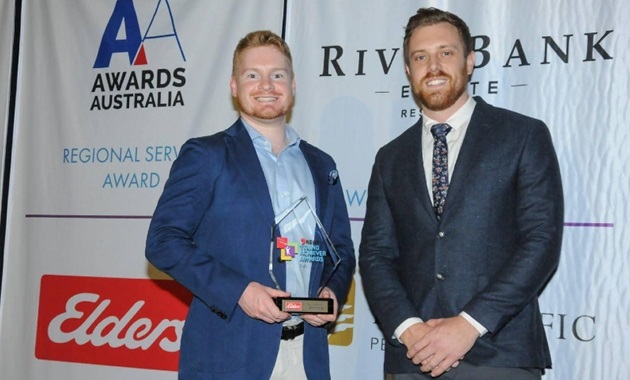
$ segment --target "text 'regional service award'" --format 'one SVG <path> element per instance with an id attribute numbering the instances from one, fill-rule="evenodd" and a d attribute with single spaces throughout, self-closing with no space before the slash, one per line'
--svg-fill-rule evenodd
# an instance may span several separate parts
<path id="1" fill-rule="evenodd" d="M 275 221 L 272 231 L 272 239 L 270 247 L 269 268 L 270 275 L 277 289 L 281 289 L 273 269 L 278 265 L 285 265 L 296 260 L 303 266 L 309 266 L 311 270 L 318 270 L 322 271 L 320 286 L 317 295 L 319 296 L 322 290 L 328 283 L 341 260 L 322 224 L 313 208 L 306 197 L 302 197 L 285 210 L 275 217 Z M 333 299 L 325 298 L 293 297 L 285 297 L 283 298 L 275 298 L 276 305 L 283 311 L 296 314 L 332 314 L 334 310 Z"/>

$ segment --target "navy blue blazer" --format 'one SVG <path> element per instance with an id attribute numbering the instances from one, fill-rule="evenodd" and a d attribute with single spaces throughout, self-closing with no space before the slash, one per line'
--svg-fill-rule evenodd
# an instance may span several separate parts
<path id="1" fill-rule="evenodd" d="M 275 288 L 269 273 L 269 251 L 274 212 L 266 181 L 249 134 L 239 118 L 229 129 L 211 136 L 191 139 L 185 143 L 173 165 L 149 227 L 145 254 L 149 261 L 188 289 L 194 295 L 185 324 L 180 349 L 180 379 L 261 379 L 270 377 L 278 353 L 282 324 L 270 324 L 248 317 L 237 304 L 246 286 L 253 281 Z M 331 156 L 301 140 L 300 147 L 310 168 L 315 186 L 317 214 L 342 260 L 328 285 L 338 297 L 341 306 L 348 291 L 356 265 L 348 215 L 340 181 L 329 181 L 329 173 L 337 168 Z M 306 324 L 304 342 L 304 366 L 309 379 L 330 379 L 327 330 Z M 311 273 L 310 296 L 315 296 L 322 277 L 322 266 L 314 265 Z M 275 268 L 278 281 L 284 286 L 285 278 L 284 265 Z"/>
<path id="2" fill-rule="evenodd" d="M 476 97 L 476 105 L 452 177 L 441 221 L 436 218 L 427 186 L 422 161 L 422 119 L 380 150 L 375 160 L 369 185 L 366 215 L 359 252 L 359 265 L 365 294 L 375 317 L 388 341 L 385 352 L 385 370 L 389 373 L 409 373 L 419 371 L 406 356 L 406 348 L 392 337 L 395 329 L 407 318 L 419 317 L 424 320 L 455 316 L 464 310 L 490 332 L 478 339 L 464 360 L 479 366 L 550 368 L 551 362 L 537 296 L 556 268 L 559 260 L 563 226 L 563 194 L 559 167 L 548 129 L 543 122 L 506 110 L 493 107 Z"/>

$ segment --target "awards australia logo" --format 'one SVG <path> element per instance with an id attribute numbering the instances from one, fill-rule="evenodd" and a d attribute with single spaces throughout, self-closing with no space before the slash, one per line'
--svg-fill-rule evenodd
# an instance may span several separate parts
<path id="1" fill-rule="evenodd" d="M 186 83 L 185 68 L 181 66 L 186 60 L 180 37 L 177 31 L 175 19 L 168 0 L 157 0 L 150 8 L 144 3 L 142 9 L 137 9 L 132 0 L 117 0 L 112 13 L 104 29 L 93 66 L 96 72 L 91 88 L 91 100 L 90 111 L 97 111 L 184 106 L 184 100 L 182 89 Z M 163 63 L 167 61 L 174 61 L 178 67 L 155 67 L 155 63 Z M 138 13 L 151 15 L 146 25 L 140 23 Z M 120 68 L 123 65 L 124 69 L 107 70 L 111 68 Z M 152 51 L 151 46 L 157 47 Z"/>

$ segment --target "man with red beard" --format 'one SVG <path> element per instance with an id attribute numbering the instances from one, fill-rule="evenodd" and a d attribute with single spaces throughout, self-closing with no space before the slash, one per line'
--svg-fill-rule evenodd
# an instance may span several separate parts
<path id="1" fill-rule="evenodd" d="M 548 129 L 542 121 L 489 105 L 480 98 L 469 96 L 467 87 L 475 62 L 472 39 L 467 24 L 456 15 L 433 8 L 422 8 L 408 20 L 404 40 L 405 68 L 416 100 L 422 111 L 421 120 L 380 150 L 375 160 L 369 185 L 366 214 L 359 252 L 359 262 L 364 291 L 373 313 L 387 340 L 385 351 L 385 372 L 394 380 L 428 379 L 439 376 L 444 379 L 540 379 L 545 368 L 550 368 L 551 360 L 538 303 L 538 295 L 558 266 L 563 228 L 563 195 L 559 167 Z"/>
<path id="2" fill-rule="evenodd" d="M 187 288 L 194 295 L 183 331 L 179 364 L 179 379 L 330 379 L 327 333 L 326 326 L 335 320 L 351 284 L 355 263 L 354 251 L 346 205 L 335 162 L 329 155 L 299 138 L 295 130 L 286 124 L 286 116 L 294 103 L 295 83 L 290 49 L 280 37 L 270 31 L 258 31 L 246 35 L 235 48 L 230 88 L 239 107 L 240 117 L 230 128 L 214 135 L 191 139 L 184 144 L 173 166 L 153 216 L 147 237 L 146 256 L 150 262 Z M 279 249 L 274 244 L 278 237 L 278 217 L 305 197 L 318 217 L 305 218 L 303 231 L 325 230 L 340 259 L 336 266 L 331 260 L 313 261 L 303 252 L 290 261 L 279 263 Z M 289 296 L 332 299 L 332 314 L 291 314 L 279 309 L 273 298 Z M 303 236 L 305 242 L 316 241 L 313 236 Z"/>

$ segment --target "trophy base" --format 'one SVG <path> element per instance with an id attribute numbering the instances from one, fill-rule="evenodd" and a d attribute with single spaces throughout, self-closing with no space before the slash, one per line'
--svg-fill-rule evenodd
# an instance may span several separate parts
<path id="1" fill-rule="evenodd" d="M 319 298 L 308 298 L 286 297 L 282 297 L 280 298 L 274 298 L 275 303 L 280 310 L 288 313 L 297 314 L 334 314 L 334 306 L 333 299 Z"/>

